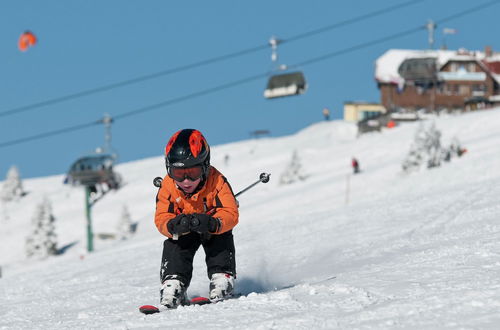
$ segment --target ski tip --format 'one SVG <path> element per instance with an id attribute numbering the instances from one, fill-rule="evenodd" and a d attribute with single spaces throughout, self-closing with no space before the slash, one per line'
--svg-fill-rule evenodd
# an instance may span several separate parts
<path id="1" fill-rule="evenodd" d="M 147 315 L 150 314 L 159 313 L 160 311 L 157 307 L 150 305 L 144 305 L 139 308 L 139 310 L 140 312 Z"/>
<path id="2" fill-rule="evenodd" d="M 201 305 L 210 304 L 211 302 L 208 298 L 204 297 L 195 297 L 190 300 L 190 304 L 193 305 Z"/>

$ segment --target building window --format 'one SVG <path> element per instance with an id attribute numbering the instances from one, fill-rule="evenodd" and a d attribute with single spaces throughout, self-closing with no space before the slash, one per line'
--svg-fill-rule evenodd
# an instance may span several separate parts
<path id="1" fill-rule="evenodd" d="M 378 111 L 366 111 L 360 110 L 359 115 L 359 120 L 362 120 L 374 118 L 380 115 L 380 112 Z"/>
<path id="2" fill-rule="evenodd" d="M 445 93 L 448 95 L 458 95 L 459 91 L 459 85 L 455 84 L 450 84 L 446 85 Z"/>
<path id="3" fill-rule="evenodd" d="M 469 95 L 470 93 L 470 86 L 468 85 L 458 85 L 459 89 L 459 95 Z"/>
<path id="4" fill-rule="evenodd" d="M 483 84 L 473 84 L 472 87 L 472 95 L 475 96 L 483 96 L 486 94 L 487 90 L 487 86 Z"/>

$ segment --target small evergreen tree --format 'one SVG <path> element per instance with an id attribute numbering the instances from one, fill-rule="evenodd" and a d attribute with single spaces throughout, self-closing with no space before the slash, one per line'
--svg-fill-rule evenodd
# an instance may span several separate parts
<path id="1" fill-rule="evenodd" d="M 285 170 L 281 175 L 280 180 L 280 185 L 284 185 L 293 183 L 299 180 L 301 181 L 306 180 L 307 176 L 303 174 L 302 166 L 297 151 L 295 150 L 292 155 L 292 158 Z"/>
<path id="2" fill-rule="evenodd" d="M 32 231 L 30 236 L 26 240 L 26 245 L 25 245 L 27 257 L 42 258 L 57 254 L 57 237 L 55 231 L 55 225 L 54 227 L 55 218 L 52 213 L 52 209 L 50 201 L 45 197 L 42 202 L 36 206 L 35 212 L 32 218 Z"/>
<path id="3" fill-rule="evenodd" d="M 24 192 L 22 187 L 22 183 L 19 171 L 16 166 L 11 166 L 7 173 L 5 182 L 4 182 L 0 196 L 1 199 L 6 202 L 18 199 L 23 196 Z"/>
<path id="4" fill-rule="evenodd" d="M 133 227 L 131 218 L 130 213 L 126 205 L 123 205 L 121 216 L 118 223 L 117 228 L 117 235 L 118 239 L 120 239 L 124 240 L 130 238 L 130 237 L 133 233 L 132 227 L 133 229 Z"/>
<path id="5" fill-rule="evenodd" d="M 427 132 L 426 143 L 426 149 L 428 157 L 427 162 L 427 168 L 437 167 L 441 165 L 442 156 L 443 154 L 443 150 L 441 146 L 441 132 L 436 128 L 433 123 L 429 128 Z"/>
<path id="6" fill-rule="evenodd" d="M 403 170 L 407 172 L 421 169 L 422 164 L 426 163 L 428 169 L 429 168 L 440 166 L 445 154 L 445 153 L 441 145 L 441 133 L 433 124 L 426 129 L 421 122 L 416 132 L 414 140 L 410 146 L 410 150 L 402 165 Z"/>

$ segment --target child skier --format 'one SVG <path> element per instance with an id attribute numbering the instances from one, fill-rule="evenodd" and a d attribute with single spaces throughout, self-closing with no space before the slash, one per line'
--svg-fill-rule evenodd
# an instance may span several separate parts
<path id="1" fill-rule="evenodd" d="M 167 175 L 163 180 L 156 199 L 155 223 L 160 233 L 168 237 L 164 242 L 160 277 L 161 277 L 160 303 L 168 308 L 174 308 L 187 303 L 187 292 L 192 276 L 194 255 L 201 244 L 204 248 L 208 276 L 210 280 L 209 291 L 209 299 L 214 302 L 224 299 L 232 295 L 236 276 L 235 251 L 232 230 L 238 222 L 239 216 L 237 202 L 230 186 L 226 179 L 217 169 L 210 165 L 210 148 L 205 138 L 198 130 L 184 129 L 175 133 L 168 142 L 165 151 Z"/>

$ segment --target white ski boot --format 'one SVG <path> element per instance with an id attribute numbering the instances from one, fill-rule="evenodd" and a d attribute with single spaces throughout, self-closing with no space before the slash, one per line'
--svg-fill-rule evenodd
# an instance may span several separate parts
<path id="1" fill-rule="evenodd" d="M 160 303 L 164 306 L 169 309 L 175 308 L 181 305 L 185 305 L 188 302 L 186 289 L 184 285 L 180 280 L 173 278 L 164 281 L 161 287 L 160 294 L 161 298 Z"/>
<path id="2" fill-rule="evenodd" d="M 234 276 L 230 274 L 224 273 L 214 273 L 211 278 L 210 282 L 209 291 L 210 289 L 209 298 L 212 302 L 217 302 L 225 299 L 233 295 L 234 285 Z"/>

